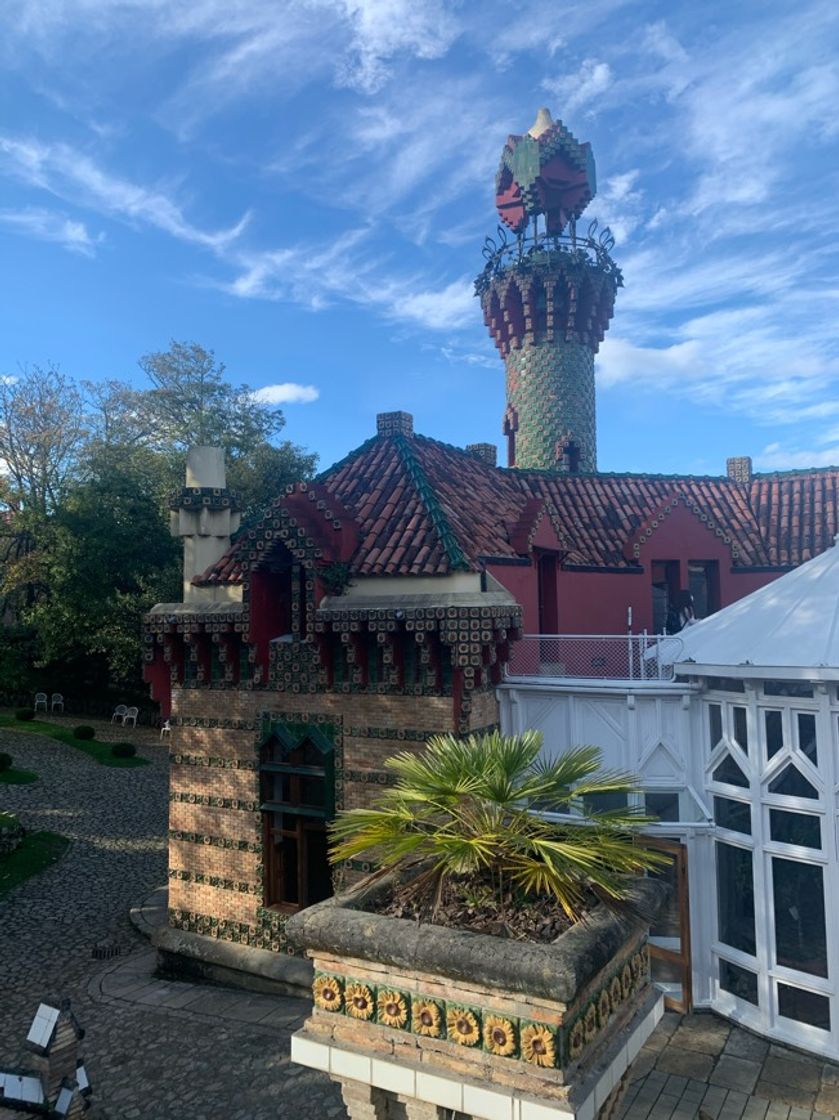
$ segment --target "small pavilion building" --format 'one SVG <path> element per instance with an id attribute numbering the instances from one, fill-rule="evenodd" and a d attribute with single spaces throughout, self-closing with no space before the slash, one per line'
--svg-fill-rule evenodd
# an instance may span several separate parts
<path id="1" fill-rule="evenodd" d="M 508 680 L 501 690 L 501 726 L 510 732 L 532 725 L 544 731 L 549 752 L 569 742 L 594 742 L 604 748 L 604 763 L 637 771 L 644 789 L 637 803 L 659 821 L 649 829 L 657 844 L 672 855 L 673 902 L 668 916 L 654 932 L 655 969 L 673 1007 L 707 1006 L 765 1036 L 830 1057 L 839 1059 L 839 854 L 837 848 L 839 769 L 839 546 L 834 546 L 780 579 L 663 642 L 657 656 L 674 664 L 672 681 Z"/>

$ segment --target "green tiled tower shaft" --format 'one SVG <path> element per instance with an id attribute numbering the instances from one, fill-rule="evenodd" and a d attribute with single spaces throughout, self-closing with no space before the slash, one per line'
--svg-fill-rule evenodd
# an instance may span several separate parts
<path id="1" fill-rule="evenodd" d="M 592 220 L 584 236 L 577 235 L 577 221 L 597 191 L 594 161 L 589 143 L 581 143 L 543 107 L 527 134 L 508 136 L 496 178 L 496 204 L 501 222 L 497 237 L 486 238 L 483 253 L 486 264 L 475 283 L 486 325 L 506 365 L 507 400 L 503 428 L 508 441 L 508 466 L 573 473 L 597 470 L 594 367 L 594 357 L 612 316 L 617 288 L 622 285 L 621 272 L 609 255 L 614 242 L 611 232 Z"/>
<path id="2" fill-rule="evenodd" d="M 518 421 L 513 431 L 515 467 L 596 472 L 596 439 L 594 354 L 591 348 L 578 342 L 541 342 L 536 344 L 526 343 L 509 351 L 505 358 L 507 413 L 504 426 L 508 428 Z"/>

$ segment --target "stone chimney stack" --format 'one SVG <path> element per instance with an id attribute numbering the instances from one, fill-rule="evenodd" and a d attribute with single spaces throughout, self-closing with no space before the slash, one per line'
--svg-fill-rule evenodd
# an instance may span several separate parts
<path id="1" fill-rule="evenodd" d="M 183 602 L 200 602 L 213 597 L 213 590 L 193 586 L 192 580 L 221 558 L 230 546 L 231 535 L 239 528 L 240 514 L 234 498 L 226 487 L 226 475 L 223 449 L 215 447 L 194 447 L 188 451 L 185 486 L 174 498 L 170 506 L 170 530 L 173 536 L 182 537 L 184 547 Z"/>
<path id="2" fill-rule="evenodd" d="M 748 456 L 728 457 L 726 463 L 727 477 L 733 481 L 743 484 L 749 484 L 752 479 L 752 459 Z"/>

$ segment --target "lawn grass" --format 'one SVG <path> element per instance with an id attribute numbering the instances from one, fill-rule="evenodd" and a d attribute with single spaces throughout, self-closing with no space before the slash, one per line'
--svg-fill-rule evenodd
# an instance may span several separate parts
<path id="1" fill-rule="evenodd" d="M 28 878 L 38 874 L 62 858 L 70 843 L 67 838 L 52 832 L 45 831 L 28 833 L 15 851 L 6 855 L 0 855 L 0 898 Z"/>
<path id="2" fill-rule="evenodd" d="M 111 753 L 112 742 L 89 740 L 83 741 L 75 738 L 70 730 L 51 723 L 36 720 L 28 721 L 21 721 L 7 715 L 0 715 L 0 728 L 46 736 L 67 744 L 87 754 L 100 764 L 114 767 L 131 768 L 148 764 L 148 760 L 137 756 L 130 758 L 115 758 Z"/>
<path id="3" fill-rule="evenodd" d="M 0 772 L 0 784 L 8 784 L 12 785 L 23 784 L 27 784 L 38 780 L 38 774 L 27 770 L 12 768 Z"/>

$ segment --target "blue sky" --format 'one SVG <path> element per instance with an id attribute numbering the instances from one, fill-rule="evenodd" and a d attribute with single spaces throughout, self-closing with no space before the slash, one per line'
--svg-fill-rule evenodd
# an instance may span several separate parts
<path id="1" fill-rule="evenodd" d="M 413 412 L 417 430 L 456 444 L 500 440 L 504 373 L 471 293 L 485 235 L 494 231 L 493 178 L 506 135 L 526 130 L 543 103 L 595 148 L 599 193 L 587 213 L 612 226 L 626 285 L 598 362 L 599 466 L 606 470 L 722 472 L 726 455 L 751 454 L 760 470 L 839 463 L 839 159 L 839 6 L 834 2 L 659 3 L 594 0 L 571 4 L 546 0 L 6 0 L 0 8 L 0 374 L 51 361 L 76 378 L 138 380 L 137 358 L 174 338 L 200 341 L 226 363 L 230 374 L 284 403 L 287 436 L 317 451 L 324 467 L 373 433 L 375 412 L 400 408 Z"/>

